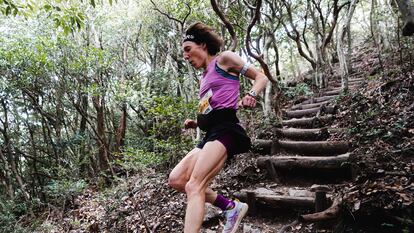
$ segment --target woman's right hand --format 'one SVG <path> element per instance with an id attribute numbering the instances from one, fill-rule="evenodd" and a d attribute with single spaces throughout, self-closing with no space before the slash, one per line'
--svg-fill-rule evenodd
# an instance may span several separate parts
<path id="1" fill-rule="evenodd" d="M 184 123 L 184 128 L 186 129 L 193 128 L 197 128 L 197 122 L 193 120 L 189 119 L 186 119 Z"/>

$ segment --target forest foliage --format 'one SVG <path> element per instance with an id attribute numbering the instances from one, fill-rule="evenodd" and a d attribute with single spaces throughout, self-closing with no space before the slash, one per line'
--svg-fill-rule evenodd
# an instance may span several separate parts
<path id="1" fill-rule="evenodd" d="M 266 65 L 277 82 L 268 86 L 261 100 L 261 109 L 268 120 L 277 115 L 277 98 L 284 94 L 288 99 L 301 94 L 309 94 L 326 85 L 333 69 L 333 63 L 339 59 L 343 70 L 342 77 L 345 82 L 350 71 L 349 60 L 355 44 L 369 40 L 374 44 L 381 62 L 381 53 L 388 50 L 397 50 L 404 57 L 412 52 L 412 40 L 399 37 L 403 24 L 396 7 L 384 0 L 362 1 L 284 1 L 219 1 L 218 5 L 235 32 L 235 39 L 229 33 L 229 29 L 219 18 L 209 2 L 196 0 L 188 1 L 158 1 L 106 0 L 36 1 L 0 0 L 0 127 L 0 223 L 3 232 L 13 232 L 22 216 L 31 215 L 52 205 L 64 209 L 71 204 L 72 198 L 92 182 L 102 189 L 120 178 L 154 165 L 171 166 L 194 145 L 200 134 L 196 131 L 182 133 L 182 122 L 187 118 L 195 118 L 199 72 L 190 67 L 181 56 L 181 40 L 185 27 L 196 21 L 202 21 L 217 29 L 226 38 L 226 50 L 237 40 L 235 51 L 247 60 L 259 66 Z M 258 22 L 251 24 L 259 3 L 260 7 Z M 241 93 L 252 84 L 243 78 Z M 300 83 L 296 88 L 289 88 L 289 83 Z"/>

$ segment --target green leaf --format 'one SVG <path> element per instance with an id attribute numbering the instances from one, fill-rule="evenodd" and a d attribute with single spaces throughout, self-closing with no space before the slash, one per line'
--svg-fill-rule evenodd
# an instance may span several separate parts
<path id="1" fill-rule="evenodd" d="M 9 6 L 7 6 L 5 14 L 6 14 L 6 16 L 10 14 L 11 10 L 11 7 Z"/>
<path id="2" fill-rule="evenodd" d="M 90 0 L 91 5 L 95 8 L 96 7 L 95 2 L 95 0 Z"/>
<path id="3" fill-rule="evenodd" d="M 109 0 L 109 3 L 112 7 L 113 0 Z"/>
<path id="4" fill-rule="evenodd" d="M 43 7 L 46 11 L 50 11 L 52 7 L 48 4 L 44 5 Z"/>
<path id="5" fill-rule="evenodd" d="M 55 26 L 58 27 L 61 25 L 61 22 L 59 18 L 55 18 L 53 19 L 55 22 Z"/>

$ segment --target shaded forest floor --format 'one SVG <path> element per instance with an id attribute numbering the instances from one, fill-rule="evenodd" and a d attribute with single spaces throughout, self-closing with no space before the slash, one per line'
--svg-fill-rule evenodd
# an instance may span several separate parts
<path id="1" fill-rule="evenodd" d="M 356 181 L 342 186 L 335 191 L 335 195 L 343 198 L 343 209 L 348 210 L 343 216 L 342 232 L 409 232 L 413 226 L 414 194 L 413 174 L 414 166 L 414 64 L 399 65 L 397 57 L 389 56 L 381 67 L 372 50 L 361 48 L 358 56 L 353 57 L 354 77 L 366 77 L 366 85 L 348 95 L 341 97 L 338 101 L 340 107 L 335 122 L 335 127 L 348 129 L 345 133 L 333 135 L 331 139 L 351 139 L 352 151 L 351 161 Z M 168 168 L 157 167 L 148 169 L 127 179 L 120 179 L 114 187 L 101 192 L 94 186 L 88 187 L 82 195 L 75 197 L 67 210 L 52 207 L 47 211 L 43 212 L 37 221 L 41 222 L 37 232 L 182 232 L 185 209 L 185 195 L 172 190 L 167 184 Z M 265 172 L 256 167 L 256 154 L 246 153 L 231 160 L 213 182 L 212 187 L 230 198 L 233 193 L 245 188 L 268 187 L 285 194 L 290 187 L 276 184 L 268 181 Z M 248 216 L 244 219 L 239 232 L 276 232 L 283 226 L 290 223 L 296 219 L 297 213 L 288 211 L 276 212 L 271 210 L 262 212 L 257 216 Z M 206 218 L 204 232 L 220 232 L 223 224 L 223 218 L 215 207 L 207 206 Z M 314 232 L 313 224 L 304 225 L 299 224 L 287 232 Z"/>

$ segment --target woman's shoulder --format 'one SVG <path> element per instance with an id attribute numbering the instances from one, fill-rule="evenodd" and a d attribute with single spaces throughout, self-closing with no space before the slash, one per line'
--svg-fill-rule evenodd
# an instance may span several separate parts
<path id="1" fill-rule="evenodd" d="M 232 66 L 238 64 L 243 61 L 242 60 L 241 57 L 235 53 L 231 51 L 227 50 L 220 53 L 217 58 L 217 62 L 221 65 L 228 66 Z"/>
<path id="2" fill-rule="evenodd" d="M 232 51 L 228 50 L 221 52 L 218 56 L 218 60 L 224 61 L 234 59 L 236 57 L 238 57 L 238 55 Z"/>

